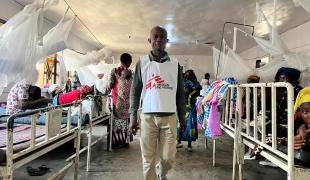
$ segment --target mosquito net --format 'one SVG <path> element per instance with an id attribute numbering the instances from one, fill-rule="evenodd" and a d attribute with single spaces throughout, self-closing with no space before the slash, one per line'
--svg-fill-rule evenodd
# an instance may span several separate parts
<path id="1" fill-rule="evenodd" d="M 308 0 L 293 0 L 296 6 L 302 6 L 306 11 L 310 13 L 310 1 Z"/>
<path id="2" fill-rule="evenodd" d="M 4 25 L 0 27 L 0 77 L 1 79 L 0 84 L 0 88 L 6 87 L 10 83 L 21 80 L 23 79 L 30 83 L 34 83 L 36 81 L 38 72 L 35 67 L 36 63 L 39 59 L 39 54 L 44 54 L 40 52 L 38 43 L 39 41 L 40 28 L 43 22 L 41 21 L 44 11 L 51 7 L 53 5 L 57 4 L 59 0 L 36 0 L 31 4 L 27 5 L 23 10 L 10 19 Z M 47 46 L 44 51 L 49 53 L 48 46 Z M 51 37 L 48 39 L 52 39 Z"/>
<path id="3" fill-rule="evenodd" d="M 230 49 L 225 53 L 221 52 L 221 58 L 218 60 L 217 56 L 220 53 L 214 50 L 214 61 L 218 61 L 220 61 L 216 67 L 215 72 L 218 72 L 218 79 L 231 76 L 236 78 L 239 81 L 244 82 L 249 75 L 254 74 L 260 76 L 261 82 L 270 82 L 274 80 L 274 77 L 278 69 L 282 67 L 290 67 L 298 69 L 302 72 L 300 80 L 303 85 L 308 85 L 310 76 L 306 76 L 310 74 L 309 68 L 310 66 L 310 57 L 302 54 L 289 51 L 287 47 L 280 37 L 276 30 L 271 28 L 273 28 L 260 9 L 260 7 L 257 7 L 258 11 L 267 23 L 269 31 L 269 40 L 264 39 L 259 37 L 252 36 L 247 33 L 247 37 L 252 37 L 263 50 L 267 53 L 271 55 L 271 62 L 262 67 L 256 69 L 249 66 L 247 66 L 247 62 Z"/>

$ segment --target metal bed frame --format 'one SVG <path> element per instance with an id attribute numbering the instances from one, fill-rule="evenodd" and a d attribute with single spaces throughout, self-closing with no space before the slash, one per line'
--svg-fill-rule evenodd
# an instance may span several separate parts
<path id="1" fill-rule="evenodd" d="M 287 172 L 287 180 L 298 180 L 304 179 L 310 176 L 310 169 L 306 169 L 302 167 L 295 166 L 294 161 L 294 113 L 293 109 L 294 103 L 294 90 L 291 84 L 287 83 L 258 83 L 256 84 L 250 84 L 230 85 L 226 100 L 223 104 L 221 115 L 221 128 L 230 136 L 234 139 L 233 162 L 233 168 L 232 179 L 236 179 L 236 166 L 238 163 L 239 175 L 239 179 L 243 179 L 244 149 L 244 145 L 245 145 L 253 149 L 256 144 L 261 145 L 264 149 L 260 154 L 282 169 Z M 287 131 L 288 133 L 287 154 L 277 149 L 277 141 L 276 136 L 277 132 L 276 97 L 276 88 L 285 87 L 287 91 L 287 120 L 288 124 Z M 271 87 L 271 126 L 272 146 L 266 144 L 266 87 Z M 261 137 L 258 136 L 259 125 L 257 121 L 258 111 L 257 113 L 258 89 L 260 89 L 261 99 L 261 112 L 262 110 L 261 119 Z M 241 118 L 242 112 L 242 98 L 245 91 L 246 109 L 246 118 L 244 123 Z M 253 113 L 254 117 L 253 118 L 254 124 L 253 129 L 253 133 L 250 133 L 250 103 L 254 104 Z M 216 139 L 213 139 L 213 164 L 215 167 L 216 147 Z M 234 104 L 232 99 L 234 91 L 237 91 L 236 108 L 235 112 L 233 109 Z M 253 102 L 250 98 L 250 89 L 253 89 Z M 245 131 L 241 130 L 245 125 Z"/>
<path id="2" fill-rule="evenodd" d="M 7 120 L 7 138 L 6 163 L 0 166 L 0 176 L 7 180 L 13 180 L 13 171 L 18 168 L 27 163 L 66 143 L 71 140 L 75 140 L 74 145 L 76 149 L 76 154 L 75 158 L 59 171 L 53 175 L 48 179 L 59 179 L 65 176 L 66 173 L 69 168 L 74 165 L 74 179 L 77 180 L 79 170 L 78 170 L 80 143 L 81 121 L 81 110 L 82 106 L 80 101 L 78 102 L 59 106 L 43 108 L 15 114 L 10 116 Z M 13 152 L 13 136 L 14 122 L 15 118 L 21 117 L 24 116 L 31 116 L 32 119 L 31 124 L 31 135 L 30 146 L 27 148 L 17 152 Z M 68 107 L 69 111 L 71 110 L 71 106 L 79 106 L 78 125 L 74 127 L 71 127 L 71 118 L 69 113 L 68 114 L 66 130 L 62 131 L 60 126 L 61 122 L 62 108 Z M 45 126 L 46 132 L 43 141 L 39 142 L 36 141 L 36 124 L 37 116 L 41 113 L 46 113 L 46 121 Z"/>

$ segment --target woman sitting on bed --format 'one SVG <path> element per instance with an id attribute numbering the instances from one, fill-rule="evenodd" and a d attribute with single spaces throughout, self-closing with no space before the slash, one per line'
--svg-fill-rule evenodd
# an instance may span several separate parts
<path id="1" fill-rule="evenodd" d="M 10 89 L 7 100 L 7 107 L 6 112 L 9 116 L 10 115 L 27 110 L 28 109 L 32 109 L 41 108 L 47 106 L 47 104 L 51 102 L 51 100 L 47 98 L 41 96 L 41 89 L 35 85 L 27 84 L 26 81 L 21 81 L 17 83 Z"/>
<path id="2" fill-rule="evenodd" d="M 75 90 L 65 93 L 62 93 L 62 90 L 60 86 L 55 84 L 53 85 L 51 85 L 48 91 L 53 97 L 53 105 L 60 105 L 72 103 L 78 100 L 85 98 L 85 97 L 93 92 L 93 89 L 90 87 L 86 85 L 84 85 Z"/>

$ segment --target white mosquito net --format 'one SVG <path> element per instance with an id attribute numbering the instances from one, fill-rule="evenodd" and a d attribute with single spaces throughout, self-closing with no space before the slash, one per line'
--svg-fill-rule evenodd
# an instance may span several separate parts
<path id="1" fill-rule="evenodd" d="M 306 11 L 310 13 L 310 1 L 308 0 L 293 0 L 296 6 L 300 6 L 304 8 Z"/>
<path id="2" fill-rule="evenodd" d="M 95 51 L 90 52 L 85 55 L 76 52 L 72 50 L 64 50 L 62 56 L 64 64 L 67 71 L 77 71 L 78 76 L 80 81 L 82 85 L 88 85 L 90 86 L 95 84 L 98 79 L 97 75 L 102 73 L 105 75 L 104 76 L 103 80 L 107 80 L 105 79 L 110 76 L 109 75 L 111 71 L 114 67 L 117 67 L 117 64 L 107 64 L 103 61 L 110 59 L 112 53 L 109 49 L 103 48 L 101 50 Z M 103 86 L 103 85 L 99 83 L 98 86 Z"/>
<path id="3" fill-rule="evenodd" d="M 218 71 L 218 78 L 235 77 L 238 81 L 242 81 L 246 80 L 249 75 L 254 74 L 260 76 L 260 82 L 270 82 L 274 80 L 274 77 L 278 69 L 282 67 L 290 67 L 298 69 L 302 72 L 300 80 L 302 85 L 309 85 L 310 79 L 310 73 L 309 69 L 310 65 L 310 57 L 302 54 L 289 51 L 285 44 L 281 39 L 279 35 L 276 30 L 272 30 L 273 28 L 264 15 L 258 5 L 257 10 L 261 13 L 260 17 L 264 17 L 264 19 L 267 23 L 269 31 L 270 40 L 266 40 L 259 37 L 255 37 L 247 34 L 248 37 L 253 37 L 259 46 L 272 57 L 271 62 L 262 67 L 256 69 L 251 67 L 247 66 L 247 62 L 230 49 L 229 48 L 228 53 L 221 52 L 220 64 L 217 62 L 218 66 L 216 66 L 215 72 Z M 214 61 L 217 61 L 218 52 L 214 49 Z M 272 37 L 271 35 L 271 31 L 275 31 Z"/>
<path id="4" fill-rule="evenodd" d="M 43 25 L 42 17 L 45 10 L 58 3 L 58 0 L 36 0 L 31 4 L 27 5 L 23 10 L 10 19 L 4 25 L 0 27 L 0 90 L 7 86 L 10 83 L 22 80 L 23 79 L 30 83 L 35 83 L 37 79 L 38 73 L 36 69 L 36 64 L 41 58 L 66 48 L 66 40 L 74 22 L 72 18 L 65 21 L 63 17 L 60 22 L 45 35 L 41 44 L 39 35 L 43 34 L 40 31 Z M 43 46 L 39 46 L 43 44 Z"/>

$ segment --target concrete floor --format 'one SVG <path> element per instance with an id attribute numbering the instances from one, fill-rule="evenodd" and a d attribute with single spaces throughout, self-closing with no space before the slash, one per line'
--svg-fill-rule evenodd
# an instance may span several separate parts
<path id="1" fill-rule="evenodd" d="M 168 180 L 199 180 L 203 179 L 208 180 L 227 180 L 231 179 L 232 167 L 232 153 L 233 147 L 232 142 L 232 138 L 225 136 L 218 141 L 217 146 L 217 167 L 212 167 L 212 147 L 209 142 L 206 150 L 204 147 L 204 141 L 202 137 L 196 142 L 193 143 L 193 152 L 187 152 L 184 148 L 178 149 L 175 166 L 168 175 Z M 95 145 L 92 150 L 91 171 L 86 173 L 86 153 L 81 154 L 80 159 L 80 170 L 79 179 L 84 180 L 142 180 L 142 166 L 139 142 L 139 138 L 137 135 L 128 149 L 117 149 L 110 152 L 106 152 L 106 140 Z M 30 179 L 35 180 L 45 180 L 54 172 L 63 166 L 65 158 L 75 150 L 72 147 L 72 143 L 59 148 L 56 150 L 16 170 L 14 174 L 14 179 L 19 180 L 26 180 Z M 247 180 L 281 180 L 286 179 L 286 173 L 278 168 L 265 167 L 258 165 L 258 161 L 246 161 L 244 168 L 244 175 Z M 26 169 L 27 166 L 37 167 L 44 164 L 51 168 L 52 171 L 43 176 L 35 177 L 28 176 Z M 73 169 L 71 169 L 65 178 L 67 180 L 73 179 Z M 96 132 L 104 132 L 99 127 Z"/>

